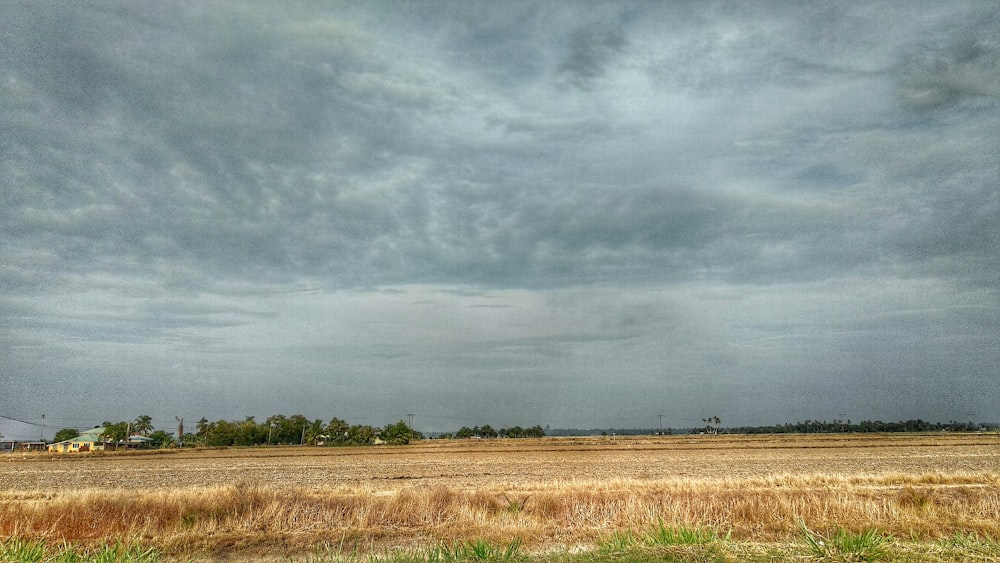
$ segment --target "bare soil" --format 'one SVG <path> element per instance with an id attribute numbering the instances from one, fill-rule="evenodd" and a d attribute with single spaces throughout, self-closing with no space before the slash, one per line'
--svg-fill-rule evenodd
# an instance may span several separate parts
<path id="1" fill-rule="evenodd" d="M 197 448 L 148 452 L 113 452 L 74 454 L 0 454 L 0 490 L 43 493 L 79 489 L 177 489 L 245 483 L 268 487 L 361 486 L 372 489 L 443 485 L 456 490 L 505 487 L 523 489 L 554 481 L 631 479 L 650 480 L 681 477 L 742 479 L 783 475 L 875 476 L 880 474 L 911 475 L 970 473 L 1000 473 L 1000 434 L 902 434 L 898 435 L 836 435 L 607 437 L 458 441 L 429 440 L 398 447 L 383 446 L 352 448 L 277 447 L 218 449 Z"/>

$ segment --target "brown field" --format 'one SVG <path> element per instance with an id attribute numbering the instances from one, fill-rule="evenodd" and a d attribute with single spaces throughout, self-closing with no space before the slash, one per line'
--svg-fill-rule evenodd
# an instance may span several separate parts
<path id="1" fill-rule="evenodd" d="M 477 538 L 504 543 L 520 537 L 529 552 L 589 550 L 616 531 L 645 528 L 660 521 L 673 525 L 711 528 L 736 540 L 780 546 L 798 541 L 800 519 L 815 531 L 877 529 L 911 541 L 932 542 L 964 533 L 1000 538 L 1000 434 L 905 435 L 686 436 L 456 441 L 424 441 L 403 447 L 199 449 L 119 454 L 8 454 L 0 456 L 0 536 L 92 544 L 124 538 L 159 547 L 167 556 L 182 559 L 242 559 L 315 553 L 316 545 L 366 552 Z"/>

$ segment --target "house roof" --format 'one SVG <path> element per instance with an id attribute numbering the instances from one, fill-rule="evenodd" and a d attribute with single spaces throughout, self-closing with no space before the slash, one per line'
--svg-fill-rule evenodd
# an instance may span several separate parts
<path id="1" fill-rule="evenodd" d="M 102 427 L 98 427 L 84 431 L 75 439 L 80 442 L 80 438 L 85 438 L 83 437 L 98 439 L 106 432 L 106 428 Z"/>
<path id="2" fill-rule="evenodd" d="M 76 442 L 99 442 L 103 441 L 102 436 L 107 429 L 103 427 L 98 427 L 81 432 L 77 437 L 59 442 L 55 442 L 55 444 L 71 443 Z"/>

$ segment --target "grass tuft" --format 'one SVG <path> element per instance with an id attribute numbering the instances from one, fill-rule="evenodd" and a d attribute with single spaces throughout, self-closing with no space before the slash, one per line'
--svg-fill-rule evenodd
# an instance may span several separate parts
<path id="1" fill-rule="evenodd" d="M 625 552 L 632 549 L 637 543 L 637 539 L 630 529 L 625 531 L 614 531 L 611 536 L 599 543 L 600 551 L 605 554 L 617 554 Z"/>
<path id="2" fill-rule="evenodd" d="M 482 538 L 478 538 L 464 542 L 458 542 L 449 546 L 445 544 L 439 544 L 429 551 L 426 561 L 433 563 L 453 563 L 469 561 L 518 561 L 527 559 L 522 553 L 522 542 L 521 538 L 516 538 L 505 546 L 499 547 Z M 399 557 L 392 561 L 400 561 Z"/>
<path id="3" fill-rule="evenodd" d="M 0 542 L 0 560 L 21 563 L 43 562 L 48 563 L 157 563 L 160 559 L 160 552 L 154 548 L 143 547 L 136 543 L 122 543 L 121 541 L 87 550 L 71 543 L 65 543 L 56 548 L 50 548 L 44 540 L 23 540 L 12 538 Z"/>
<path id="4" fill-rule="evenodd" d="M 645 537 L 645 543 L 652 545 L 697 545 L 715 542 L 720 539 L 714 529 L 704 527 L 666 526 L 661 518 L 657 524 L 648 530 Z"/>
<path id="5" fill-rule="evenodd" d="M 28 563 L 41 561 L 45 555 L 46 550 L 44 542 L 38 541 L 24 540 L 16 538 L 11 538 L 0 543 L 0 558 L 4 561 L 15 561 Z"/>
<path id="6" fill-rule="evenodd" d="M 809 529 L 803 520 L 798 520 L 802 536 L 813 555 L 819 558 L 836 558 L 854 561 L 875 561 L 885 559 L 888 555 L 888 545 L 892 540 L 892 536 L 880 532 L 874 528 L 870 528 L 858 533 L 853 533 L 840 527 L 831 535 L 825 536 Z"/>
<path id="7" fill-rule="evenodd" d="M 507 505 L 507 511 L 513 514 L 521 513 L 524 509 L 529 497 L 526 496 L 520 500 L 508 498 L 506 495 L 502 495 Z"/>

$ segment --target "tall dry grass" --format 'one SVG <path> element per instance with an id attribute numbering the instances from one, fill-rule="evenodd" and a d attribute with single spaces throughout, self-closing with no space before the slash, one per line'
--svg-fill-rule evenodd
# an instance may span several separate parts
<path id="1" fill-rule="evenodd" d="M 739 541 L 784 542 L 798 538 L 801 520 L 815 530 L 840 528 L 859 531 L 872 528 L 897 536 L 932 540 L 966 532 L 1000 538 L 1000 474 L 951 474 L 859 476 L 816 475 L 751 478 L 588 481 L 582 480 L 551 481 L 517 489 L 468 490 L 438 486 L 288 488 L 242 484 L 221 487 L 159 491 L 88 490 L 54 493 L 0 492 L 0 536 L 100 544 L 120 538 L 137 539 L 171 554 L 240 551 L 297 551 L 320 545 L 337 545 L 360 550 L 418 546 L 431 542 L 479 538 L 500 542 L 522 537 L 528 549 L 594 543 L 616 530 L 640 529 L 661 521 L 670 525 L 710 527 Z"/>

